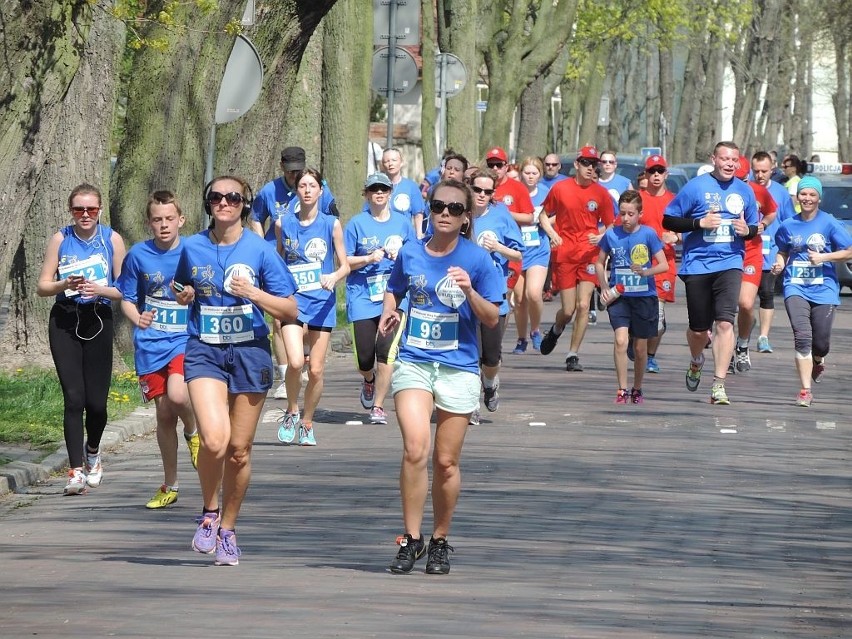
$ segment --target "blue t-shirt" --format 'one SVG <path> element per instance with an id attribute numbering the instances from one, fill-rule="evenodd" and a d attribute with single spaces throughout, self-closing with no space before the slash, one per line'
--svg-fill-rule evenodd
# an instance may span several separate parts
<path id="1" fill-rule="evenodd" d="M 784 186 L 777 182 L 770 180 L 766 187 L 777 206 L 775 218 L 771 224 L 765 228 L 761 236 L 763 244 L 762 248 L 762 252 L 764 260 L 762 270 L 770 270 L 775 260 L 778 250 L 775 240 L 775 235 L 781 224 L 786 220 L 791 218 L 796 215 L 791 198 Z"/>
<path id="2" fill-rule="evenodd" d="M 545 199 L 551 189 L 540 181 L 535 194 L 530 197 L 534 207 L 534 216 L 533 223 L 529 225 L 521 225 L 522 238 L 524 243 L 523 270 L 536 265 L 547 267 L 550 259 L 550 240 L 537 221 Z"/>
<path id="3" fill-rule="evenodd" d="M 549 190 L 554 184 L 563 180 L 567 179 L 567 176 L 559 173 L 553 178 L 549 178 L 546 176 L 542 176 L 539 182 L 539 186 L 545 185 Z"/>
<path id="4" fill-rule="evenodd" d="M 445 256 L 434 256 L 427 253 L 426 244 L 421 242 L 410 242 L 403 246 L 392 271 L 387 290 L 397 296 L 407 295 L 410 306 L 399 354 L 399 360 L 418 363 L 439 363 L 455 368 L 479 374 L 478 327 L 479 322 L 461 290 L 446 274 L 451 266 L 461 267 L 469 274 L 473 288 L 485 299 L 496 304 L 502 302 L 505 283 L 496 271 L 490 254 L 461 236 L 453 252 Z"/>
<path id="5" fill-rule="evenodd" d="M 651 227 L 640 225 L 631 233 L 627 233 L 620 225 L 609 228 L 599 242 L 599 248 L 609 255 L 610 272 L 608 281 L 611 287 L 621 283 L 624 287 L 623 296 L 631 297 L 658 296 L 654 276 L 643 277 L 631 271 L 631 264 L 638 264 L 647 269 L 652 267 L 652 257 L 663 249 L 663 245 L 656 233 Z"/>
<path id="6" fill-rule="evenodd" d="M 283 177 L 279 177 L 264 185 L 255 197 L 252 206 L 251 219 L 263 225 L 269 219 L 269 224 L 264 236 L 266 240 L 274 244 L 276 243 L 275 230 L 275 224 L 282 216 L 288 213 L 298 213 L 300 209 L 300 203 L 295 186 L 291 188 L 287 185 Z M 322 213 L 328 215 L 333 215 L 335 199 L 328 185 L 324 182 L 317 209 Z"/>
<path id="7" fill-rule="evenodd" d="M 423 180 L 431 186 L 435 185 L 439 181 L 442 167 L 438 166 L 427 172 Z"/>
<path id="8" fill-rule="evenodd" d="M 827 262 L 817 265 L 812 264 L 808 258 L 808 249 L 823 253 L 828 253 L 845 249 L 852 245 L 852 238 L 843 223 L 820 209 L 812 220 L 806 221 L 799 214 L 783 222 L 776 234 L 775 239 L 779 251 L 786 254 L 788 258 L 783 275 L 784 299 L 796 295 L 816 304 L 840 305 L 839 290 L 835 263 Z"/>
<path id="9" fill-rule="evenodd" d="M 490 236 L 500 243 L 511 249 L 520 251 L 524 255 L 524 246 L 520 229 L 506 206 L 502 203 L 492 203 L 484 214 L 473 219 L 472 237 L 481 248 L 484 240 Z M 504 256 L 493 250 L 490 255 L 497 272 L 503 282 L 502 291 L 504 298 L 500 306 L 500 315 L 507 315 L 510 310 L 508 302 L 504 297 L 507 290 L 506 279 L 509 274 L 509 260 Z"/>
<path id="10" fill-rule="evenodd" d="M 408 217 L 392 212 L 387 220 L 378 221 L 368 212 L 362 212 L 352 218 L 344 230 L 344 242 L 347 256 L 362 256 L 370 254 L 380 248 L 386 251 L 381 262 L 368 264 L 358 269 L 352 269 L 347 277 L 346 288 L 347 315 L 350 322 L 378 317 L 382 314 L 384 293 L 394 262 L 387 253 L 398 253 L 403 245 L 415 237 L 413 228 Z"/>
<path id="11" fill-rule="evenodd" d="M 87 240 L 81 239 L 74 231 L 73 224 L 59 230 L 63 237 L 59 247 L 57 275 L 60 280 L 72 275 L 80 275 L 103 286 L 114 286 L 113 266 L 114 248 L 111 240 L 113 232 L 109 226 L 98 223 L 93 237 Z M 72 300 L 80 304 L 89 304 L 99 302 L 110 304 L 109 298 L 99 296 L 85 297 L 73 290 L 65 290 L 54 297 L 56 301 Z"/>
<path id="12" fill-rule="evenodd" d="M 313 326 L 336 327 L 336 288 L 330 291 L 322 288 L 320 279 L 321 275 L 333 273 L 336 269 L 334 261 L 335 255 L 333 238 L 334 224 L 338 221 L 335 217 L 319 214 L 307 225 L 302 224 L 298 214 L 287 215 L 280 219 L 283 257 L 287 267 L 293 276 L 298 288 L 296 295 L 299 311 L 298 318 L 302 323 Z"/>
<path id="13" fill-rule="evenodd" d="M 416 183 L 409 179 L 403 177 L 398 183 L 394 185 L 389 202 L 389 206 L 393 212 L 401 214 L 411 221 L 417 215 L 425 215 L 426 206 L 419 187 Z"/>
<path id="14" fill-rule="evenodd" d="M 133 246 L 127 253 L 116 285 L 124 300 L 134 304 L 140 313 L 153 309 L 154 317 L 151 325 L 144 329 L 135 326 L 133 333 L 135 369 L 139 376 L 161 370 L 175 357 L 183 353 L 188 338 L 187 327 L 188 307 L 177 304 L 170 285 L 175 273 L 181 252 L 181 245 L 169 250 L 158 249 L 153 239 L 149 239 Z"/>
<path id="15" fill-rule="evenodd" d="M 746 224 L 755 226 L 758 221 L 758 210 L 754 193 L 750 186 L 741 180 L 734 178 L 726 182 L 719 182 L 711 172 L 692 179 L 683 187 L 664 211 L 664 215 L 692 219 L 700 219 L 712 212 L 718 212 L 722 219 L 722 225 L 713 231 L 704 229 L 682 233 L 683 243 L 682 259 L 679 274 L 684 275 L 715 273 L 731 269 L 742 270 L 745 251 L 745 240 L 734 232 L 732 222 L 743 213 Z"/>
<path id="16" fill-rule="evenodd" d="M 606 189 L 614 200 L 616 212 L 618 209 L 618 202 L 620 195 L 631 187 L 631 183 L 629 179 L 622 175 L 615 173 L 610 180 L 605 182 L 601 180 L 597 182 Z"/>
<path id="17" fill-rule="evenodd" d="M 206 230 L 183 240 L 181 244 L 181 252 L 174 278 L 177 283 L 193 285 L 196 300 L 190 305 L 187 327 L 189 335 L 211 344 L 234 344 L 267 337 L 269 332 L 262 309 L 248 299 L 230 294 L 230 278 L 235 275 L 246 277 L 257 287 L 277 297 L 288 297 L 296 293 L 296 285 L 284 263 L 270 244 L 246 228 L 234 244 L 221 246 L 211 241 L 210 231 Z"/>

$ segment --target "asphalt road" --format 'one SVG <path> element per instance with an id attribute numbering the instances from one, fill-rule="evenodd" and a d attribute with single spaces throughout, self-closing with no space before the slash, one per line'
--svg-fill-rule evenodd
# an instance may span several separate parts
<path id="1" fill-rule="evenodd" d="M 119 444 L 105 454 L 104 484 L 81 497 L 61 497 L 64 478 L 56 478 L 0 500 L 0 637 L 334 637 L 799 638 L 852 636 L 852 517 L 849 419 L 846 392 L 852 385 L 852 304 L 838 311 L 826 376 L 810 409 L 797 408 L 791 335 L 780 297 L 770 354 L 752 355 L 753 371 L 729 379 L 730 407 L 709 405 L 709 379 L 694 394 L 685 390 L 685 310 L 679 305 L 669 309 L 669 333 L 659 355 L 662 374 L 647 376 L 644 406 L 615 406 L 610 330 L 605 316 L 589 331 L 581 356 L 585 372 L 565 373 L 566 338 L 551 356 L 510 354 L 515 338 L 513 325 L 505 338 L 500 410 L 470 430 L 462 458 L 463 490 L 449 542 L 455 547 L 449 576 L 427 576 L 421 572 L 395 577 L 384 570 L 395 553 L 394 537 L 402 532 L 397 481 L 401 445 L 392 410 L 390 426 L 345 426 L 347 420 L 367 418 L 358 403 L 358 380 L 351 357 L 331 356 L 315 449 L 281 446 L 276 439 L 275 414 L 285 403 L 269 399 L 253 453 L 253 482 L 237 527 L 242 560 L 236 568 L 212 566 L 212 559 L 189 550 L 201 499 L 187 456 L 181 453 L 181 500 L 166 511 L 148 511 L 143 506 L 161 480 L 155 439 L 150 436 Z"/>

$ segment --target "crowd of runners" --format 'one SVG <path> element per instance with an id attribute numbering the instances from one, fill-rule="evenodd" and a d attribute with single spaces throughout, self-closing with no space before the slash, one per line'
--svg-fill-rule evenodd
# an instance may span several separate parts
<path id="1" fill-rule="evenodd" d="M 794 403 L 805 408 L 813 402 L 812 385 L 823 378 L 839 289 L 834 263 L 852 258 L 852 238 L 841 223 L 819 207 L 823 189 L 818 178 L 797 172 L 781 185 L 772 155 L 759 150 L 748 157 L 732 142 L 718 142 L 706 170 L 675 194 L 667 190 L 668 161 L 660 155 L 649 156 L 636 186 L 617 173 L 617 154 L 586 145 L 577 152 L 570 177 L 564 175 L 558 154 L 524 158 L 513 167 L 505 150 L 495 146 L 475 165 L 451 150 L 420 184 L 403 176 L 403 154 L 393 147 L 382 152 L 381 171 L 366 177 L 363 208 L 342 224 L 332 191 L 298 146 L 282 151 L 281 174 L 256 193 L 238 176 L 217 176 L 201 192 L 210 227 L 198 234 L 181 238 L 185 217 L 172 191 L 152 192 L 144 211 L 152 237 L 127 250 L 120 235 L 101 221 L 101 195 L 95 186 L 81 183 L 68 197 L 72 222 L 49 239 L 37 294 L 56 297 L 49 324 L 50 345 L 64 394 L 64 431 L 70 466 L 65 495 L 78 495 L 104 480 L 100 451 L 112 365 L 113 302 L 134 326 L 135 367 L 145 401 L 154 401 L 164 480 L 146 506 L 163 509 L 178 501 L 178 420 L 200 483 L 203 503 L 190 547 L 214 555 L 216 565 L 237 565 L 236 521 L 250 480 L 252 446 L 266 396 L 286 400 L 277 435 L 282 445 L 317 446 L 313 417 L 322 400 L 325 358 L 338 317 L 338 291 L 345 292 L 345 315 L 352 332 L 360 402 L 372 424 L 388 424 L 387 398 L 392 396 L 403 445 L 399 481 L 404 529 L 389 571 L 404 575 L 426 554 L 429 575 L 450 571 L 448 535 L 460 488 L 459 462 L 467 427 L 479 423 L 480 400 L 488 412 L 499 410 L 502 358 L 552 353 L 569 323 L 565 370 L 582 373 L 581 348 L 599 294 L 614 333 L 615 404 L 643 404 L 646 373 L 660 373 L 657 356 L 666 327 L 666 306 L 675 302 L 675 278 L 683 279 L 688 317 L 684 381 L 689 392 L 699 389 L 708 349 L 713 358 L 709 402 L 727 406 L 726 375 L 749 371 L 752 330 L 758 325 L 757 351 L 769 352 L 776 277 L 783 278 L 784 302 L 794 336 L 793 353 L 799 390 Z M 545 331 L 541 325 L 543 303 L 553 295 L 559 299 L 555 322 Z M 421 531 L 429 484 L 430 455 L 433 522 L 429 540 Z M 517 332 L 515 348 L 504 355 L 501 344 L 512 314 Z"/>

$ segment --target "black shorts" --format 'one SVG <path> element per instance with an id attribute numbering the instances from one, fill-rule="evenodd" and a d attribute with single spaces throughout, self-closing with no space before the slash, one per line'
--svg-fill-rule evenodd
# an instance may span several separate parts
<path id="1" fill-rule="evenodd" d="M 651 296 L 621 296 L 607 307 L 611 328 L 615 329 L 627 327 L 631 336 L 641 339 L 646 339 L 658 336 L 659 308 L 659 301 L 656 295 Z"/>
<path id="2" fill-rule="evenodd" d="M 712 273 L 691 275 L 682 275 L 681 278 L 685 285 L 688 316 L 690 330 L 699 332 L 711 329 L 715 321 L 724 321 L 733 323 L 738 309 L 738 303 L 742 278 L 742 271 L 737 268 Z"/>

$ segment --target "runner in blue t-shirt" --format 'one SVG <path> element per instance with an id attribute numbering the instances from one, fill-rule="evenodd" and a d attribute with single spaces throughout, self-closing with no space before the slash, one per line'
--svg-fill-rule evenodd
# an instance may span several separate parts
<path id="1" fill-rule="evenodd" d="M 567 178 L 567 176 L 561 173 L 562 166 L 559 154 L 551 153 L 546 155 L 543 161 L 543 172 L 540 183 L 550 189 L 554 184 Z"/>
<path id="2" fill-rule="evenodd" d="M 801 213 L 783 222 L 775 237 L 778 250 L 772 270 L 777 274 L 783 272 L 785 305 L 794 336 L 795 360 L 801 386 L 797 401 L 798 406 L 809 407 L 812 401 L 811 382 L 821 382 L 825 369 L 825 358 L 830 349 L 830 335 L 836 307 L 840 304 L 839 287 L 835 263 L 852 259 L 852 237 L 843 224 L 830 214 L 819 209 L 822 193 L 822 183 L 814 176 L 805 176 L 797 184 L 797 194 Z"/>
<path id="3" fill-rule="evenodd" d="M 241 554 L 234 532 L 241 505 L 250 481 L 252 444 L 266 395 L 274 379 L 265 312 L 282 321 L 294 319 L 297 313 L 294 281 L 272 246 L 245 227 L 250 213 L 250 188 L 242 178 L 221 175 L 206 186 L 204 207 L 212 219 L 209 229 L 183 240 L 173 286 L 177 302 L 189 306 L 184 370 L 201 440 L 197 466 L 201 487 L 203 508 L 191 547 L 200 553 L 215 553 L 215 565 L 237 565 Z M 220 488 L 222 492 L 222 511 L 219 507 Z"/>
<path id="4" fill-rule="evenodd" d="M 722 141 L 715 146 L 712 158 L 714 169 L 689 181 L 666 208 L 662 226 L 667 230 L 683 234 L 683 252 L 679 274 L 685 285 L 689 321 L 687 340 L 692 358 L 686 374 L 686 386 L 689 391 L 697 391 L 704 362 L 703 350 L 707 344 L 707 331 L 715 326 L 712 348 L 714 359 L 714 381 L 711 390 L 711 403 L 726 405 L 730 403 L 724 385 L 734 347 L 733 322 L 737 311 L 745 250 L 745 240 L 758 234 L 758 214 L 755 196 L 751 187 L 734 177 L 739 164 L 739 149 L 734 142 Z"/>
<path id="5" fill-rule="evenodd" d="M 504 284 L 504 299 L 500 306 L 500 318 L 497 326 L 493 328 L 480 324 L 480 354 L 481 376 L 484 393 L 484 404 L 489 412 L 496 412 L 499 406 L 499 375 L 501 360 L 501 346 L 511 308 L 508 299 L 507 281 L 510 261 L 518 262 L 524 259 L 524 247 L 521 230 L 506 205 L 501 202 L 493 202 L 492 198 L 496 187 L 497 173 L 489 169 L 478 169 L 469 176 L 470 187 L 474 194 L 474 206 L 472 212 L 472 237 L 478 245 L 490 253 L 498 276 Z M 470 425 L 479 425 L 480 419 L 479 410 L 475 410 L 470 419 Z"/>
<path id="6" fill-rule="evenodd" d="M 388 148 L 383 151 L 382 158 L 382 171 L 390 178 L 393 188 L 389 202 L 390 210 L 404 216 L 410 220 L 418 238 L 423 236 L 423 223 L 425 212 L 425 203 L 419 187 L 414 181 L 402 176 L 401 171 L 404 164 L 401 152 L 398 148 Z"/>
<path id="7" fill-rule="evenodd" d="M 299 211 L 278 220 L 275 227 L 278 238 L 278 250 L 297 284 L 298 317 L 283 323 L 283 335 L 288 364 L 286 376 L 288 409 L 282 418 L 278 434 L 279 441 L 289 444 L 293 441 L 298 430 L 300 446 L 316 446 L 316 439 L 313 427 L 313 416 L 322 394 L 325 362 L 332 329 L 337 325 L 335 285 L 349 274 L 341 224 L 337 218 L 321 214 L 318 207 L 324 183 L 318 170 L 308 168 L 301 172 L 295 182 L 300 204 Z M 299 414 L 298 403 L 301 386 L 301 371 L 305 363 L 304 344 L 310 349 L 311 356 L 308 365 L 308 381 L 305 389 L 303 413 Z"/>
<path id="8" fill-rule="evenodd" d="M 397 307 L 405 296 L 411 304 L 404 332 L 404 341 L 394 366 L 392 389 L 404 450 L 400 475 L 400 488 L 405 532 L 400 538 L 400 549 L 390 565 L 391 573 L 408 574 L 427 550 L 421 527 L 428 488 L 428 461 L 431 439 L 430 421 L 433 409 L 437 411 L 434 446 L 432 487 L 434 527 L 428 546 L 427 574 L 447 574 L 450 569 L 447 535 L 460 490 L 459 460 L 470 414 L 478 408 L 480 388 L 478 359 L 477 329 L 480 322 L 490 327 L 497 326 L 505 284 L 496 274 L 491 256 L 462 234 L 463 227 L 470 233 L 470 216 L 473 205 L 472 191 L 464 184 L 455 180 L 442 180 L 433 189 L 429 201 L 432 236 L 425 242 L 409 242 L 398 254 L 385 295 L 380 331 L 386 335 L 396 331 L 400 323 Z"/>
<path id="9" fill-rule="evenodd" d="M 374 424 L 387 424 L 387 419 L 384 404 L 390 385 L 393 357 L 399 338 L 399 333 L 384 335 L 378 333 L 379 320 L 382 312 L 385 288 L 397 255 L 404 244 L 416 238 L 408 217 L 396 213 L 388 204 L 392 186 L 390 177 L 382 173 L 375 173 L 367 178 L 364 189 L 367 211 L 363 211 L 352 218 L 344 229 L 344 241 L 350 271 L 346 283 L 347 315 L 352 327 L 353 345 L 357 367 L 363 379 L 360 396 L 361 405 L 370 412 L 370 422 Z"/>
<path id="10" fill-rule="evenodd" d="M 184 377 L 184 352 L 188 336 L 186 331 L 187 307 L 178 304 L 170 286 L 179 260 L 181 239 L 179 233 L 186 220 L 172 191 L 155 191 L 149 196 L 146 208 L 146 219 L 154 238 L 137 243 L 128 252 L 116 285 L 122 294 L 121 310 L 135 327 L 133 333 L 135 366 L 143 397 L 146 402 L 153 400 L 156 408 L 157 439 L 163 467 L 164 481 L 145 507 L 153 509 L 167 507 L 178 500 L 177 422 L 180 417 L 193 468 L 197 465 L 197 457 L 200 444 L 193 411 Z"/>
<path id="11" fill-rule="evenodd" d="M 107 421 L 107 405 L 112 373 L 113 347 L 113 318 L 111 302 L 121 300 L 121 295 L 113 282 L 120 273 L 126 247 L 121 236 L 99 220 L 101 213 L 101 194 L 94 186 L 83 183 L 74 188 L 69 196 L 68 206 L 74 222 L 52 236 L 47 245 L 42 268 L 37 285 L 37 294 L 41 297 L 55 296 L 55 302 L 50 312 L 48 334 L 51 352 L 61 385 L 64 403 L 63 431 L 71 468 L 63 494 L 74 495 L 85 492 L 87 486 L 96 487 L 101 484 L 103 472 L 99 447 Z M 86 441 L 84 451 L 84 412 Z"/>
<path id="12" fill-rule="evenodd" d="M 606 189 L 613 198 L 617 209 L 617 205 L 620 195 L 625 191 L 633 188 L 629 179 L 624 176 L 617 173 L 616 171 L 618 164 L 616 154 L 613 150 L 605 150 L 600 155 L 600 160 L 601 174 L 598 183 Z"/>
<path id="13" fill-rule="evenodd" d="M 668 265 L 662 242 L 653 228 L 641 224 L 642 200 L 639 191 L 627 190 L 619 198 L 619 216 L 621 224 L 606 231 L 599 243 L 600 251 L 595 266 L 603 301 L 609 304 L 607 309 L 614 334 L 613 353 L 618 387 L 615 404 L 643 404 L 642 382 L 646 371 L 648 339 L 658 335 L 659 302 L 654 276 L 668 271 Z M 631 390 L 627 391 L 628 344 L 632 337 L 634 352 L 634 381 Z M 618 286 L 619 296 L 613 300 L 610 290 Z M 608 279 L 606 272 L 607 260 L 611 266 Z"/>

